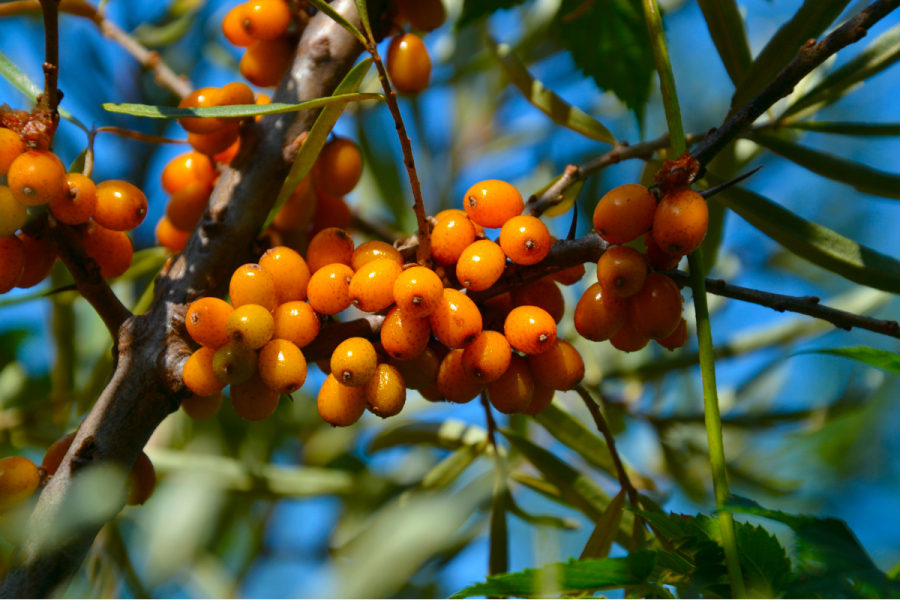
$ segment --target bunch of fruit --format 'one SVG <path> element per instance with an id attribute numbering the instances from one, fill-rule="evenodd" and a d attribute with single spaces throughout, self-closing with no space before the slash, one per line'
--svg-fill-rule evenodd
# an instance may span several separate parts
<path id="1" fill-rule="evenodd" d="M 294 52 L 294 43 L 292 38 L 298 37 L 305 25 L 304 13 L 300 10 L 295 12 L 286 0 L 248 0 L 229 11 L 223 20 L 222 27 L 225 37 L 235 46 L 247 48 L 240 62 L 240 73 L 255 86 L 268 87 L 277 85 L 290 66 Z"/>

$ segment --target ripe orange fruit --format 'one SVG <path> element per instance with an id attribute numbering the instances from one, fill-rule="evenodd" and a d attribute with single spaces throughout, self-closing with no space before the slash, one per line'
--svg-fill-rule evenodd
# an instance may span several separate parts
<path id="1" fill-rule="evenodd" d="M 599 283 L 595 283 L 586 290 L 579 300 L 574 313 L 573 320 L 577 332 L 586 339 L 597 342 L 610 339 L 626 323 L 628 316 L 628 301 L 613 295 L 604 290 Z"/>
<path id="2" fill-rule="evenodd" d="M 338 197 L 348 194 L 356 187 L 361 177 L 363 169 L 362 155 L 358 146 L 351 140 L 344 138 L 334 138 L 324 146 L 314 166 L 314 174 L 316 185 L 328 194 Z"/>
<path id="3" fill-rule="evenodd" d="M 340 384 L 349 387 L 356 387 L 364 385 L 373 374 L 378 363 L 378 359 L 374 346 L 368 340 L 355 336 L 340 343 L 331 356 L 330 365 L 332 374 Z"/>
<path id="4" fill-rule="evenodd" d="M 233 273 L 229 286 L 229 293 L 232 305 L 236 309 L 244 305 L 253 304 L 261 306 L 270 312 L 277 304 L 277 289 L 274 276 L 259 264 L 249 263 L 240 267 Z"/>
<path id="5" fill-rule="evenodd" d="M 163 187 L 168 193 L 173 194 L 191 182 L 200 182 L 212 189 L 217 173 L 209 157 L 194 151 L 177 156 L 170 161 L 163 170 L 161 177 Z"/>
<path id="6" fill-rule="evenodd" d="M 597 271 L 598 281 L 605 291 L 612 295 L 624 298 L 632 296 L 640 291 L 644 284 L 648 270 L 648 266 L 644 257 L 639 251 L 627 246 L 615 246 L 610 248 L 602 255 L 597 264 Z"/>
<path id="7" fill-rule="evenodd" d="M 670 254 L 664 251 L 656 242 L 652 232 L 648 232 L 643 235 L 643 240 L 646 250 L 645 257 L 649 265 L 658 271 L 663 271 L 675 269 L 683 256 L 676 254 Z"/>
<path id="8" fill-rule="evenodd" d="M 388 307 L 394 302 L 393 293 L 395 283 L 403 268 L 392 259 L 379 259 L 363 265 L 352 277 L 350 285 L 350 297 L 353 304 L 359 309 L 366 312 L 375 313 Z"/>
<path id="9" fill-rule="evenodd" d="M 462 218 L 451 216 L 440 221 L 434 228 L 431 234 L 432 257 L 438 265 L 449 265 L 457 262 L 467 247 L 474 243 L 476 239 L 476 234 L 474 226 L 468 218 Z"/>
<path id="10" fill-rule="evenodd" d="M 646 347 L 649 342 L 649 337 L 638 333 L 633 326 L 630 320 L 626 320 L 625 324 L 609 339 L 610 343 L 617 349 L 626 352 L 636 352 Z"/>
<path id="11" fill-rule="evenodd" d="M 312 342 L 318 334 L 321 326 L 318 316 L 308 302 L 294 301 L 279 305 L 274 312 L 274 338 L 288 340 L 295 344 L 298 348 L 302 348 Z"/>
<path id="12" fill-rule="evenodd" d="M 226 327 L 227 320 L 234 310 L 229 303 L 217 298 L 208 297 L 198 299 L 191 304 L 186 314 L 185 321 L 186 329 L 193 340 L 199 344 L 211 348 L 216 349 L 228 343 L 228 337 Z"/>
<path id="13" fill-rule="evenodd" d="M 586 272 L 585 266 L 581 264 L 553 273 L 551 276 L 554 280 L 563 285 L 570 286 L 582 279 Z"/>
<path id="14" fill-rule="evenodd" d="M 40 484 L 40 474 L 37 466 L 31 460 L 16 455 L 0 459 L 0 511 L 7 510 L 23 502 L 32 495 Z"/>
<path id="15" fill-rule="evenodd" d="M 593 217 L 593 223 L 596 230 L 603 239 L 613 244 L 624 244 L 640 236 L 652 227 L 654 214 L 657 206 L 656 200 L 646 187 L 636 184 L 627 184 L 615 188 L 607 193 L 596 206 Z"/>
<path id="16" fill-rule="evenodd" d="M 318 270 L 327 265 L 338 263 L 350 266 L 354 249 L 354 243 L 351 236 L 343 229 L 332 227 L 323 230 L 315 235 L 308 246 L 306 260 L 311 273 L 315 274 Z"/>
<path id="17" fill-rule="evenodd" d="M 383 323 L 380 333 L 381 344 L 388 355 L 398 360 L 412 360 L 421 354 L 427 347 L 431 332 L 431 326 L 427 317 L 412 317 L 408 315 L 400 308 L 396 306 L 390 310 Z"/>
<path id="18" fill-rule="evenodd" d="M 44 152 L 29 150 L 19 155 L 11 164 L 7 175 L 8 181 L 8 186 L 16 199 L 22 204 L 29 206 L 42 205 L 67 194 L 66 171 L 58 157 L 51 152 Z"/>
<path id="19" fill-rule="evenodd" d="M 348 265 L 335 263 L 325 266 L 316 271 L 311 277 L 307 291 L 309 304 L 315 311 L 321 314 L 332 315 L 337 314 L 349 307 L 352 303 L 350 296 L 350 283 L 353 276 L 353 272 Z"/>
<path id="20" fill-rule="evenodd" d="M 147 213 L 147 199 L 143 192 L 135 186 L 125 181 L 112 180 L 103 182 L 96 186 L 97 199 L 93 217 L 94 221 L 105 228 L 115 231 L 130 231 L 140 225 Z"/>
<path id="21" fill-rule="evenodd" d="M 0 176 L 7 174 L 12 163 L 18 156 L 25 152 L 26 148 L 18 133 L 6 128 L 0 128 Z"/>
<path id="22" fill-rule="evenodd" d="M 6 293 L 13 289 L 18 283 L 21 278 L 24 271 L 26 259 L 24 245 L 18 237 L 14 236 L 0 237 L 0 294 Z"/>
<path id="23" fill-rule="evenodd" d="M 515 349 L 526 354 L 538 354 L 549 350 L 556 338 L 557 333 L 555 321 L 549 313 L 541 308 L 533 306 L 522 306 L 513 309 L 507 317 L 504 324 L 504 333 L 511 346 Z"/>
<path id="24" fill-rule="evenodd" d="M 89 221 L 83 232 L 82 243 L 87 254 L 99 264 L 101 276 L 105 279 L 111 279 L 123 275 L 131 265 L 133 254 L 133 248 L 130 240 L 124 232 L 110 230 L 103 227 L 93 221 Z"/>
<path id="25" fill-rule="evenodd" d="M 344 427 L 352 425 L 358 421 L 365 411 L 367 404 L 364 387 L 349 387 L 341 385 L 333 375 L 328 376 L 319 391 L 317 402 L 318 411 L 322 419 L 333 426 Z"/>
<path id="26" fill-rule="evenodd" d="M 481 291 L 490 288 L 502 275 L 506 265 L 506 257 L 499 245 L 489 240 L 478 240 L 466 247 L 458 260 L 456 267 L 456 276 L 460 283 L 465 287 L 474 291 Z"/>
<path id="27" fill-rule="evenodd" d="M 126 504 L 132 506 L 143 505 L 152 495 L 156 486 L 156 477 L 155 470 L 148 456 L 142 450 L 132 467 L 127 478 L 128 492 L 126 499 Z"/>
<path id="28" fill-rule="evenodd" d="M 528 363 L 536 379 L 540 381 L 545 385 L 555 390 L 570 390 L 580 383 L 585 373 L 585 366 L 579 352 L 568 342 L 558 338 L 549 350 L 540 354 L 527 356 Z"/>
<path id="29" fill-rule="evenodd" d="M 240 73 L 253 84 L 259 87 L 265 87 L 276 86 L 289 68 L 293 59 L 295 49 L 293 44 L 286 38 L 278 38 L 270 40 L 263 40 L 257 41 L 247 48 L 240 62 Z"/>
<path id="30" fill-rule="evenodd" d="M 349 207 L 343 197 L 333 196 L 320 189 L 315 189 L 316 206 L 312 222 L 312 234 L 315 235 L 321 231 L 333 227 L 341 229 L 347 229 L 352 223 L 353 215 Z"/>
<path id="31" fill-rule="evenodd" d="M 225 124 L 222 120 L 215 118 L 187 117 L 181 117 L 179 121 L 183 128 L 190 133 L 199 134 L 206 134 L 214 132 L 222 128 Z M 218 93 L 218 89 L 214 87 L 203 87 L 195 90 L 183 98 L 179 103 L 178 108 L 207 108 L 213 106 L 213 97 Z"/>
<path id="32" fill-rule="evenodd" d="M 431 328 L 436 338 L 447 347 L 452 349 L 463 348 L 476 340 L 481 333 L 483 324 L 481 313 L 476 305 L 465 294 L 453 289 L 445 288 L 443 292 L 442 300 L 438 307 L 429 317 Z"/>
<path id="33" fill-rule="evenodd" d="M 212 189 L 206 183 L 198 181 L 192 181 L 173 194 L 167 206 L 166 215 L 173 226 L 181 231 L 190 232 L 196 227 L 207 207 Z"/>
<path id="34" fill-rule="evenodd" d="M 397 306 L 407 315 L 411 317 L 426 317 L 435 311 L 439 305 L 443 296 L 443 285 L 439 277 L 431 270 L 424 267 L 416 266 L 403 271 L 396 279 L 393 290 L 393 299 Z"/>
<path id="35" fill-rule="evenodd" d="M 73 225 L 85 223 L 93 216 L 97 203 L 97 188 L 90 178 L 77 173 L 68 173 L 66 177 L 68 193 L 50 200 L 49 208 L 54 217 L 61 222 Z"/>
<path id="36" fill-rule="evenodd" d="M 207 396 L 192 396 L 182 401 L 181 408 L 188 417 L 194 420 L 205 420 L 213 418 L 218 412 L 222 403 L 222 393 L 220 392 Z"/>
<path id="37" fill-rule="evenodd" d="M 541 308 L 551 315 L 557 324 L 561 322 L 565 312 L 565 302 L 562 292 L 553 280 L 548 278 L 543 278 L 521 287 L 515 288 L 510 292 L 510 299 L 513 308 L 523 306 L 535 306 Z"/>
<path id="38" fill-rule="evenodd" d="M 660 248 L 670 254 L 686 255 L 695 251 L 700 245 L 705 237 L 708 228 L 709 218 L 708 207 L 706 201 L 700 194 L 693 190 L 686 189 L 669 194 L 662 199 L 655 213 L 653 225 L 653 236 Z"/>
<path id="39" fill-rule="evenodd" d="M 236 123 L 224 123 L 224 121 L 222 126 L 214 131 L 209 133 L 188 133 L 188 143 L 197 151 L 208 156 L 213 157 L 228 150 L 233 145 L 239 140 L 239 125 Z"/>
<path id="40" fill-rule="evenodd" d="M 231 386 L 230 391 L 232 405 L 236 413 L 243 419 L 249 421 L 260 421 L 269 417 L 274 413 L 278 406 L 280 394 L 268 388 L 258 372 L 246 382 Z"/>
<path id="41" fill-rule="evenodd" d="M 366 401 L 371 412 L 377 416 L 385 418 L 397 415 L 402 411 L 406 400 L 406 385 L 404 379 L 397 368 L 389 364 L 379 364 L 376 369 L 374 374 L 364 386 Z"/>
<path id="42" fill-rule="evenodd" d="M 291 22 L 291 13 L 288 4 L 283 0 L 250 0 L 244 3 L 243 12 L 243 27 L 246 33 L 251 37 L 258 40 L 271 40 L 279 37 L 284 34 Z"/>
<path id="43" fill-rule="evenodd" d="M 213 359 L 217 351 L 210 348 L 202 347 L 194 352 L 184 364 L 182 376 L 185 384 L 195 395 L 202 396 L 211 395 L 224 389 L 225 385 L 217 376 L 213 368 Z"/>
<path id="44" fill-rule="evenodd" d="M 25 252 L 25 267 L 16 287 L 26 289 L 36 286 L 47 278 L 57 259 L 56 247 L 53 241 L 48 237 L 37 239 L 20 232 L 18 236 L 22 242 Z"/>
<path id="45" fill-rule="evenodd" d="M 509 368 L 500 378 L 487 385 L 487 395 L 492 406 L 503 414 L 510 414 L 517 413 L 527 408 L 532 400 L 534 392 L 534 377 L 526 360 L 516 354 L 512 358 Z"/>
<path id="46" fill-rule="evenodd" d="M 305 260 L 294 250 L 285 246 L 277 246 L 266 251 L 260 259 L 259 264 L 272 274 L 276 285 L 277 303 L 281 304 L 287 302 L 306 300 L 308 286 L 311 276 L 310 270 Z"/>
<path id="47" fill-rule="evenodd" d="M 27 210 L 25 206 L 15 199 L 10 189 L 4 185 L 0 185 L 0 214 L 4 217 L 0 224 L 0 237 L 12 236 L 25 224 L 27 217 Z"/>
<path id="48" fill-rule="evenodd" d="M 524 209 L 524 201 L 518 190 L 507 182 L 498 180 L 486 180 L 473 185 L 466 193 L 463 200 L 463 204 L 466 214 L 477 224 L 487 228 L 500 228 L 510 219 L 520 215 Z"/>
<path id="49" fill-rule="evenodd" d="M 662 339 L 667 337 L 675 331 L 681 321 L 682 309 L 682 299 L 680 291 L 676 284 L 666 276 L 654 273 L 647 276 L 646 282 L 641 290 L 630 299 L 630 321 L 636 332 L 641 335 L 653 339 Z"/>
<path id="50" fill-rule="evenodd" d="M 428 32 L 432 31 L 440 27 L 446 19 L 446 12 L 442 0 L 398 0 L 397 4 L 401 15 L 406 18 L 415 29 Z"/>
<path id="51" fill-rule="evenodd" d="M 419 355 L 409 360 L 390 358 L 389 363 L 397 368 L 409 389 L 420 390 L 436 384 L 441 358 L 431 347 L 426 347 Z"/>
<path id="52" fill-rule="evenodd" d="M 517 264 L 526 265 L 533 265 L 544 259 L 550 251 L 551 243 L 549 231 L 542 221 L 535 217 L 522 215 L 510 219 L 503 225 L 499 237 L 499 244 L 508 258 Z"/>
<path id="53" fill-rule="evenodd" d="M 245 19 L 244 12 L 247 3 L 242 3 L 230 10 L 223 19 L 222 26 L 223 32 L 226 38 L 234 45 L 240 47 L 248 47 L 256 40 L 248 34 L 243 25 Z"/>
<path id="54" fill-rule="evenodd" d="M 454 349 L 443 358 L 439 369 L 437 382 L 439 394 L 451 402 L 461 404 L 470 402 L 480 394 L 484 388 L 484 384 L 480 381 L 466 373 L 462 363 L 463 349 Z M 425 390 L 422 390 L 423 396 L 425 396 Z"/>
<path id="55" fill-rule="evenodd" d="M 251 88 L 242 82 L 231 82 L 220 88 L 216 92 L 211 95 L 211 106 L 251 105 L 255 104 L 254 94 Z M 241 120 L 239 117 L 234 119 L 223 119 L 229 121 L 235 120 L 237 121 Z M 220 161 L 224 163 L 229 161 Z"/>
<path id="56" fill-rule="evenodd" d="M 163 217 L 157 224 L 155 231 L 155 235 L 158 245 L 173 253 L 181 252 L 183 250 L 190 238 L 191 232 L 180 230 L 174 227 L 167 217 Z"/>
<path id="57" fill-rule="evenodd" d="M 543 384 L 540 380 L 535 379 L 533 396 L 531 402 L 526 408 L 521 410 L 520 413 L 526 415 L 537 415 L 551 405 L 555 392 L 552 388 Z"/>
<path id="58" fill-rule="evenodd" d="M 304 355 L 298 347 L 288 340 L 274 339 L 263 346 L 259 353 L 257 369 L 264 383 L 272 390 L 282 394 L 290 394 L 300 389 L 306 380 L 307 374 L 307 365 Z"/>
<path id="59" fill-rule="evenodd" d="M 668 350 L 673 351 L 684 346 L 687 341 L 688 337 L 687 325 L 686 321 L 683 317 L 674 332 L 667 337 L 659 340 L 657 340 L 660 345 Z"/>
<path id="60" fill-rule="evenodd" d="M 500 333 L 492 331 L 484 331 L 475 341 L 464 349 L 462 357 L 462 363 L 466 373 L 478 381 L 486 384 L 499 379 L 508 368 L 512 357 L 512 351 L 506 337 Z"/>
<path id="61" fill-rule="evenodd" d="M 351 256 L 350 266 L 354 271 L 358 271 L 366 264 L 379 259 L 388 259 L 393 261 L 402 267 L 404 263 L 403 257 L 398 250 L 388 243 L 380 241 L 369 241 L 363 243 L 354 250 Z"/>
<path id="62" fill-rule="evenodd" d="M 419 37 L 412 34 L 404 34 L 393 37 L 387 53 L 387 70 L 395 89 L 401 94 L 417 94 L 423 91 L 428 87 L 432 66 L 426 46 Z"/>

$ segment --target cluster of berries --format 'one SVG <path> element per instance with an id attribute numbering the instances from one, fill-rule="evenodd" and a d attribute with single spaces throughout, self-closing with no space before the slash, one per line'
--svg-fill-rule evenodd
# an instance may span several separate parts
<path id="1" fill-rule="evenodd" d="M 420 37 L 412 33 L 403 33 L 402 29 L 407 21 L 415 31 L 429 32 L 440 27 L 446 19 L 446 13 L 442 0 L 397 0 L 397 12 L 394 22 L 397 33 L 390 43 L 387 54 L 387 71 L 394 87 L 399 93 L 412 95 L 420 93 L 428 87 L 432 68 L 432 63 L 425 44 Z"/>
<path id="2" fill-rule="evenodd" d="M 235 46 L 247 48 L 240 62 L 240 72 L 251 83 L 260 87 L 269 87 L 277 85 L 290 66 L 294 51 L 294 38 L 298 37 L 305 25 L 306 12 L 292 10 L 291 5 L 285 0 L 249 0 L 230 10 L 223 19 L 222 27 L 225 37 Z"/>
<path id="3" fill-rule="evenodd" d="M 246 118 L 209 118 L 187 117 L 179 119 L 179 123 L 188 133 L 188 143 L 197 151 L 214 158 L 219 163 L 230 163 L 239 150 L 239 133 L 240 123 Z M 206 108 L 242 105 L 264 105 L 270 103 L 270 98 L 264 94 L 255 95 L 249 86 L 241 82 L 232 82 L 220 88 L 210 87 L 198 88 L 180 101 L 179 108 Z"/>

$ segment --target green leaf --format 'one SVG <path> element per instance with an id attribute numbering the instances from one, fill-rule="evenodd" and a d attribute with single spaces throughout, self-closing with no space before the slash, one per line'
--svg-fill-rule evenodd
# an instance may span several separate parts
<path id="1" fill-rule="evenodd" d="M 10 363 L 16 360 L 16 351 L 21 342 L 27 337 L 28 333 L 26 330 L 22 330 L 17 329 L 0 333 L 0 372 Z"/>
<path id="2" fill-rule="evenodd" d="M 857 361 L 878 368 L 896 375 L 900 375 L 900 354 L 884 350 L 861 346 L 851 347 L 809 350 L 795 353 L 798 354 L 821 354 L 841 357 Z"/>
<path id="3" fill-rule="evenodd" d="M 72 162 L 69 167 L 68 170 L 69 173 L 81 173 L 84 169 L 88 148 L 84 148 Z"/>
<path id="4" fill-rule="evenodd" d="M 612 91 L 626 106 L 640 117 L 649 98 L 655 66 L 647 28 L 644 18 L 641 0 L 608 0 L 592 2 L 581 0 L 563 0 L 556 19 L 559 43 L 570 52 L 576 64 L 586 75 L 591 76 L 601 89 Z"/>
<path id="5" fill-rule="evenodd" d="M 491 14 L 497 10 L 504 9 L 508 9 L 523 4 L 526 0 L 465 0 L 464 2 L 462 14 L 457 23 L 457 28 L 461 28 Z"/>
<path id="6" fill-rule="evenodd" d="M 842 236 L 823 226 L 805 219 L 764 197 L 737 186 L 733 186 L 712 197 L 737 213 L 752 225 L 796 255 L 859 284 L 894 293 L 900 293 L 900 262 Z M 715 184 L 723 183 L 712 176 L 707 177 Z"/>
<path id="7" fill-rule="evenodd" d="M 356 6 L 360 17 L 360 21 L 368 37 L 372 37 L 372 33 L 367 7 L 366 0 L 354 0 Z"/>
<path id="8" fill-rule="evenodd" d="M 217 117 L 242 118 L 263 115 L 288 113 L 324 107 L 337 106 L 342 107 L 351 102 L 383 99 L 382 94 L 362 93 L 338 93 L 337 89 L 335 95 L 294 104 L 276 103 L 265 105 L 238 105 L 198 108 L 184 108 L 137 104 L 116 104 L 108 103 L 101 105 L 104 109 L 110 112 L 148 118 L 169 119 L 188 117 L 208 118 Z"/>
<path id="9" fill-rule="evenodd" d="M 760 526 L 755 527 L 747 523 L 735 522 L 736 535 L 741 565 L 745 578 L 745 582 L 751 597 L 758 598 L 774 598 L 781 597 L 792 577 L 791 561 L 778 539 Z"/>
<path id="10" fill-rule="evenodd" d="M 152 25 L 144 23 L 137 26 L 132 33 L 133 37 L 146 48 L 160 48 L 174 44 L 188 34 L 196 21 L 198 11 L 202 8 L 202 4 L 196 4 L 188 10 L 179 15 L 174 17 L 159 25 Z"/>
<path id="11" fill-rule="evenodd" d="M 432 468 L 424 475 L 417 488 L 421 490 L 436 490 L 444 488 L 451 483 L 468 468 L 476 458 L 481 455 L 487 442 L 474 446 L 463 446 L 445 458 Z"/>
<path id="12" fill-rule="evenodd" d="M 748 102 L 776 77 L 781 70 L 794 59 L 802 45 L 810 39 L 818 38 L 841 13 L 851 0 L 804 0 L 803 4 L 791 19 L 781 27 L 757 56 L 736 91 L 732 100 L 732 109 L 739 108 Z"/>
<path id="13" fill-rule="evenodd" d="M 19 67 L 12 62 L 12 61 L 0 51 L 0 74 L 16 88 L 26 96 L 34 103 L 37 97 L 43 91 L 35 85 Z M 58 111 L 61 117 L 71 122 L 84 131 L 88 133 L 88 128 L 64 108 L 58 106 Z"/>
<path id="14" fill-rule="evenodd" d="M 519 518 L 524 522 L 534 526 L 549 527 L 568 530 L 574 530 L 579 529 L 580 525 L 576 520 L 557 517 L 550 515 L 535 515 L 527 512 L 518 505 L 510 493 L 507 499 L 507 505 L 509 512 Z"/>
<path id="15" fill-rule="evenodd" d="M 617 141 L 614 135 L 601 123 L 580 109 L 572 106 L 531 76 L 527 69 L 517 57 L 510 46 L 506 44 L 498 44 L 493 38 L 488 37 L 488 46 L 500 62 L 504 72 L 530 103 L 551 118 L 557 124 L 568 128 L 592 139 L 614 145 Z"/>
<path id="16" fill-rule="evenodd" d="M 311 4 L 334 20 L 355 37 L 364 45 L 366 45 L 366 38 L 358 29 L 332 7 L 324 0 L 309 0 L 310 5 Z M 356 6 L 359 6 L 358 1 Z"/>
<path id="17" fill-rule="evenodd" d="M 451 598 L 465 598 L 475 596 L 502 597 L 528 597 L 541 596 L 544 590 L 543 581 L 549 579 L 555 582 L 557 589 L 567 595 L 599 590 L 615 589 L 647 583 L 656 565 L 657 553 L 652 551 L 634 552 L 623 558 L 609 558 L 598 560 L 576 561 L 549 564 L 542 569 L 526 569 L 520 572 L 488 577 L 485 582 L 470 586 L 454 594 Z"/>
<path id="18" fill-rule="evenodd" d="M 402 445 L 429 445 L 451 450 L 467 447 L 482 445 L 487 441 L 487 434 L 484 429 L 454 420 L 449 420 L 441 423 L 433 422 L 419 422 L 403 423 L 399 425 L 382 429 L 372 440 L 369 445 L 368 451 L 373 453 L 377 451 Z"/>
<path id="19" fill-rule="evenodd" d="M 900 136 L 900 123 L 865 123 L 843 122 L 809 121 L 790 122 L 782 126 L 788 128 L 823 133 L 856 136 Z"/>
<path id="20" fill-rule="evenodd" d="M 602 517 L 597 523 L 580 556 L 580 560 L 604 558 L 608 557 L 610 550 L 619 530 L 622 518 L 625 499 L 625 490 L 623 489 L 613 498 Z"/>
<path id="21" fill-rule="evenodd" d="M 752 62 L 750 49 L 741 15 L 735 0 L 699 0 L 699 4 L 704 16 L 708 29 L 728 74 L 732 81 L 736 86 L 740 84 Z"/>
<path id="22" fill-rule="evenodd" d="M 563 199 L 557 204 L 546 210 L 542 216 L 547 217 L 554 217 L 562 215 L 568 212 L 573 206 L 586 183 L 582 180 L 569 187 L 563 194 Z M 562 178 L 562 174 L 552 180 L 539 190 L 535 192 L 535 196 L 540 197 L 553 185 Z"/>
<path id="23" fill-rule="evenodd" d="M 489 575 L 495 575 L 508 572 L 509 559 L 509 538 L 507 518 L 507 505 L 508 491 L 505 486 L 505 482 L 497 482 L 501 485 L 496 485 L 492 502 L 490 521 L 489 552 Z"/>
<path id="24" fill-rule="evenodd" d="M 399 170 L 398 161 L 393 160 L 393 156 L 377 147 L 371 140 L 379 140 L 378 136 L 394 133 L 384 128 L 375 111 L 366 110 L 358 112 L 357 125 L 357 136 L 360 149 L 363 155 L 363 161 L 367 168 L 367 172 L 372 174 L 381 199 L 385 205 L 389 207 L 393 217 L 393 227 L 400 231 L 408 231 L 415 227 L 415 216 L 413 211 L 409 210 L 404 197 L 401 174 Z"/>
<path id="25" fill-rule="evenodd" d="M 791 115 L 818 104 L 827 105 L 838 99 L 855 85 L 872 77 L 895 63 L 900 57 L 900 25 L 896 25 L 882 34 L 852 59 L 827 75 L 787 109 L 784 116 Z"/>
<path id="26" fill-rule="evenodd" d="M 777 154 L 817 174 L 832 180 L 850 185 L 861 192 L 887 198 L 900 199 L 900 175 L 874 169 L 866 165 L 813 149 L 770 135 L 752 135 L 750 139 Z"/>

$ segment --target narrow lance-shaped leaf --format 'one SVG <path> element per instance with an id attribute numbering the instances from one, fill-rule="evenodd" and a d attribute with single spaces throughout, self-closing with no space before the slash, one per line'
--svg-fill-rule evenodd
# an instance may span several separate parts
<path id="1" fill-rule="evenodd" d="M 622 520 L 625 497 L 624 488 L 613 498 L 602 517 L 597 523 L 580 556 L 580 560 L 592 558 L 606 558 L 609 554 L 612 545 L 615 540 Z"/>
<path id="2" fill-rule="evenodd" d="M 797 354 L 822 354 L 836 356 L 849 359 L 866 364 L 887 371 L 896 375 L 900 375 L 900 354 L 888 351 L 862 346 L 849 347 L 809 350 L 796 353 Z"/>
<path id="3" fill-rule="evenodd" d="M 562 215 L 568 212 L 573 206 L 585 185 L 584 180 L 576 182 L 564 191 L 562 200 L 557 204 L 545 210 L 542 216 L 549 217 L 554 217 Z M 552 186 L 564 176 L 560 174 L 539 190 L 533 194 L 540 198 Z"/>
<path id="4" fill-rule="evenodd" d="M 441 448 L 454 450 L 463 447 L 483 445 L 487 440 L 487 433 L 484 429 L 455 420 L 448 420 L 441 423 L 435 422 L 412 422 L 386 428 L 379 432 L 372 440 L 368 448 L 369 452 L 373 452 L 402 445 L 412 444 L 437 446 Z"/>
<path id="5" fill-rule="evenodd" d="M 12 61 L 0 51 L 0 74 L 16 88 L 31 100 L 35 102 L 37 97 L 43 91 L 35 85 L 19 67 L 12 62 Z M 59 107 L 58 111 L 61 117 L 71 122 L 87 133 L 88 128 L 64 108 Z"/>
<path id="6" fill-rule="evenodd" d="M 366 45 L 366 38 L 358 29 L 324 0 L 309 0 L 310 5 L 311 4 L 334 20 L 355 37 L 363 44 Z M 359 4 L 357 1 L 357 7 Z"/>
<path id="7" fill-rule="evenodd" d="M 735 0 L 698 0 L 711 36 L 730 78 L 736 86 L 740 84 L 752 62 L 750 49 L 741 15 Z"/>
<path id="8" fill-rule="evenodd" d="M 489 567 L 489 575 L 495 575 L 507 572 L 509 559 L 509 538 L 507 518 L 507 489 L 504 481 L 497 481 L 495 485 L 491 511 L 490 524 Z"/>
<path id="9" fill-rule="evenodd" d="M 136 104 L 116 104 L 106 103 L 101 106 L 109 112 L 128 114 L 134 116 L 149 118 L 168 119 L 188 117 L 207 118 L 219 117 L 224 118 L 244 118 L 263 115 L 280 114 L 331 106 L 343 106 L 351 102 L 383 99 L 382 94 L 360 93 L 337 93 L 332 96 L 315 99 L 295 104 L 276 103 L 265 105 L 236 105 L 216 107 L 192 108 L 184 108 Z"/>
<path id="10" fill-rule="evenodd" d="M 867 123 L 845 122 L 807 121 L 800 121 L 783 125 L 787 128 L 831 134 L 855 136 L 900 136 L 900 123 Z"/>

